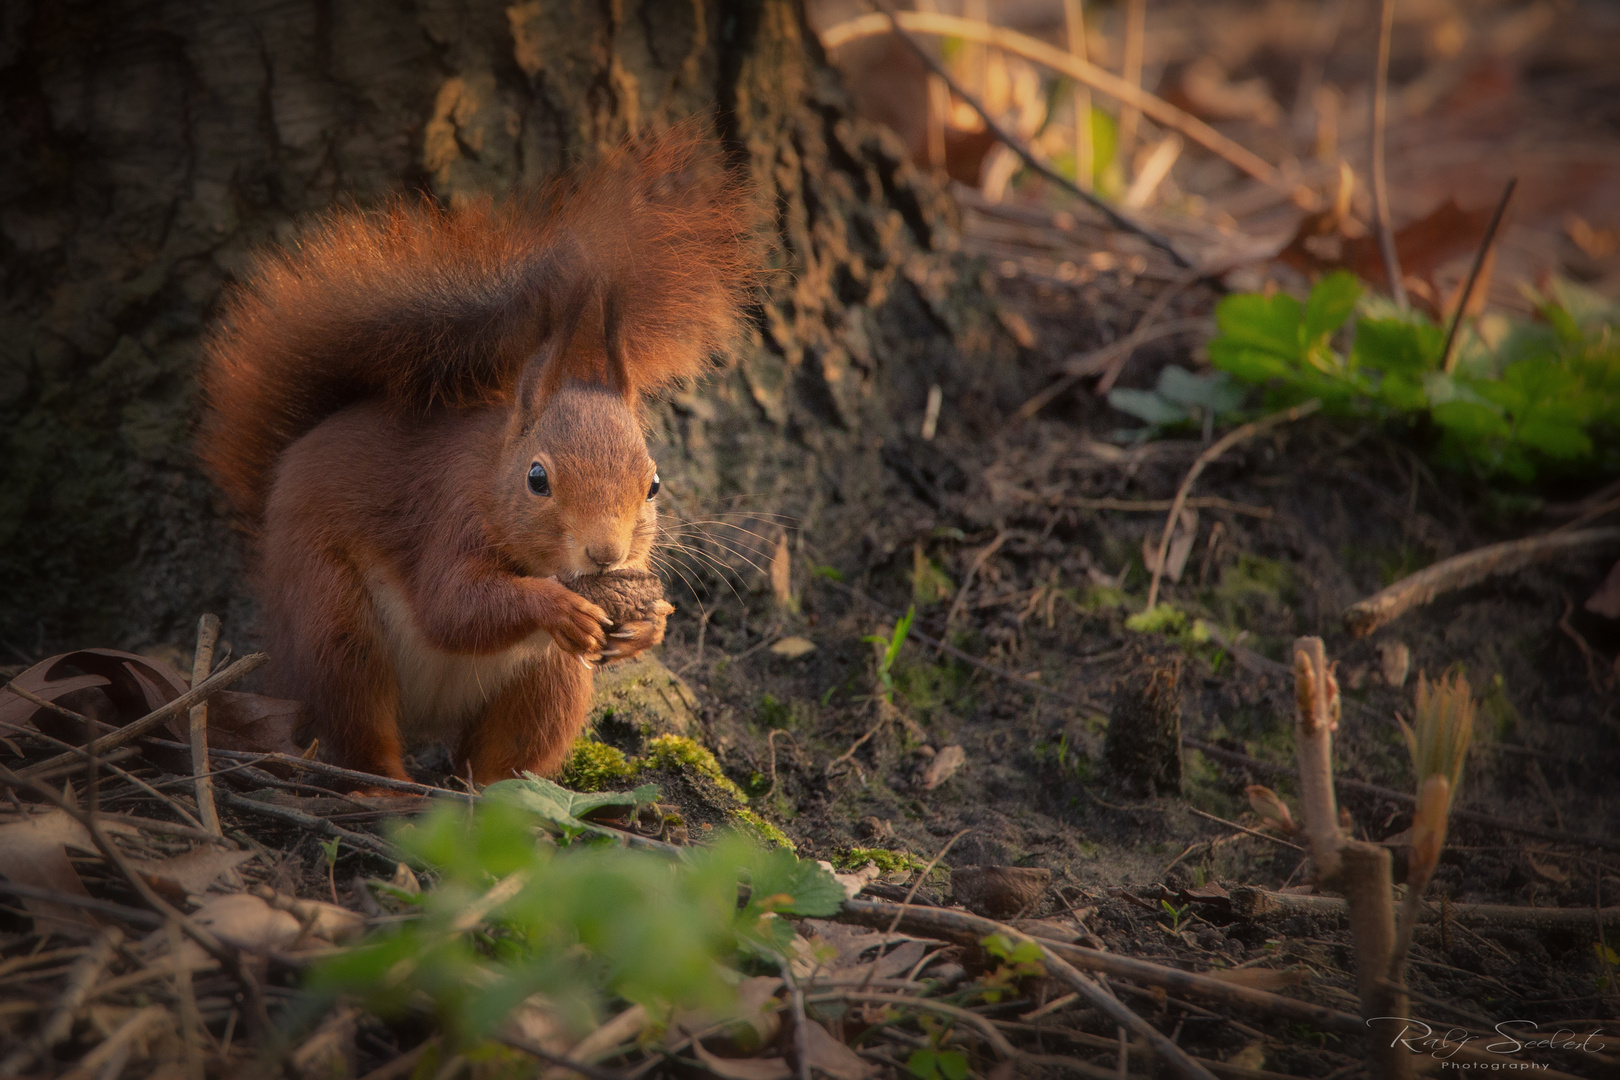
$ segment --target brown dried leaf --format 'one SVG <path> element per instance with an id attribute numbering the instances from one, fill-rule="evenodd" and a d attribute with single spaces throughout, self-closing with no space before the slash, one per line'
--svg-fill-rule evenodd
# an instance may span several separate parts
<path id="1" fill-rule="evenodd" d="M 276 910 L 257 896 L 242 893 L 219 896 L 208 901 L 192 916 L 198 923 L 210 929 L 224 941 L 239 948 L 257 951 L 286 947 L 298 939 L 302 930 L 299 921 L 289 913 Z"/>
<path id="2" fill-rule="evenodd" d="M 849 1047 L 836 1039 L 818 1024 L 813 1022 L 806 1022 L 804 1026 L 805 1044 L 800 1050 L 813 1070 L 818 1070 L 834 1080 L 865 1080 L 875 1074 L 876 1066 L 863 1060 Z"/>
<path id="3" fill-rule="evenodd" d="M 1014 915 L 1033 905 L 1045 892 L 1051 881 L 1051 870 L 1011 866 L 956 867 L 951 873 L 951 886 L 956 899 L 974 913 L 996 918 Z"/>
<path id="4" fill-rule="evenodd" d="M 65 846 L 94 851 L 94 844 L 87 830 L 75 819 L 64 811 L 53 809 L 41 814 L 30 814 L 25 819 L 13 814 L 0 818 L 9 822 L 0 826 L 0 876 L 15 883 L 83 897 L 90 895 L 66 854 Z M 98 924 L 85 909 L 41 899 L 23 898 L 22 904 L 34 917 L 38 934 L 52 932 L 78 939 L 92 938 L 98 931 Z"/>
<path id="5" fill-rule="evenodd" d="M 693 1039 L 691 1046 L 694 1054 L 702 1063 L 707 1071 L 723 1080 L 790 1080 L 794 1073 L 782 1058 L 753 1058 L 733 1059 L 721 1058 L 707 1050 L 698 1039 Z"/>
<path id="6" fill-rule="evenodd" d="M 254 857 L 256 853 L 252 851 L 234 851 L 210 845 L 171 858 L 158 861 L 131 860 L 132 864 L 153 886 L 168 895 L 178 895 L 182 901 L 189 896 L 202 894 L 222 875 Z"/>
<path id="7" fill-rule="evenodd" d="M 965 751 L 961 746 L 952 744 L 941 748 L 930 761 L 922 777 L 922 785 L 925 790 L 934 790 L 956 773 L 966 761 Z"/>
<path id="8" fill-rule="evenodd" d="M 1166 555 L 1164 576 L 1173 582 L 1178 582 L 1184 570 L 1197 535 L 1199 516 L 1196 509 L 1184 507 L 1179 514 Z M 1151 573 L 1158 565 L 1158 553 L 1161 534 L 1155 531 L 1144 537 L 1142 548 L 1145 568 Z"/>
<path id="9" fill-rule="evenodd" d="M 1527 854 L 1527 860 L 1534 871 L 1545 880 L 1558 884 L 1566 884 L 1570 879 L 1570 875 L 1556 864 L 1539 862 L 1536 858 Z"/>
<path id="10" fill-rule="evenodd" d="M 1599 587 L 1585 602 L 1585 609 L 1601 616 L 1611 619 L 1620 618 L 1620 561 L 1617 561 Z"/>

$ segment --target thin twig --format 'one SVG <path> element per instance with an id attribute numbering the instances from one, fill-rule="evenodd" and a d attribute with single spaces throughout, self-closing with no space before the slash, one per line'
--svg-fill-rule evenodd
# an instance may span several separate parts
<path id="1" fill-rule="evenodd" d="M 1442 594 L 1476 584 L 1490 577 L 1515 572 L 1538 561 L 1559 555 L 1568 555 L 1582 548 L 1607 546 L 1620 543 L 1620 526 L 1572 531 L 1557 531 L 1529 538 L 1490 545 L 1443 560 L 1403 579 L 1347 609 L 1344 616 L 1346 626 L 1353 637 L 1364 637 L 1412 608 L 1426 604 Z"/>
<path id="2" fill-rule="evenodd" d="M 1453 821 L 1464 821 L 1508 832 L 1566 844 L 1589 846 L 1620 853 L 1620 839 L 1577 834 L 1454 807 L 1449 815 Z M 1207 757 L 1254 772 L 1275 777 L 1297 777 L 1295 770 L 1184 735 L 1181 740 L 1184 747 L 1198 750 Z M 1341 776 L 1334 779 L 1335 790 L 1341 793 L 1354 793 L 1411 807 L 1417 800 L 1412 794 Z"/>
<path id="3" fill-rule="evenodd" d="M 105 835 L 94 815 L 85 813 L 44 784 L 0 766 L 0 782 L 15 787 L 26 787 L 75 819 L 87 830 L 100 853 L 118 872 L 150 908 L 163 918 L 177 920 L 186 934 L 220 963 L 241 988 L 248 1019 L 255 1035 L 269 1033 L 270 1022 L 263 995 L 257 981 L 244 963 L 240 954 L 192 919 L 162 899 Z"/>
<path id="4" fill-rule="evenodd" d="M 1385 140 L 1387 117 L 1387 85 L 1394 12 L 1394 0 L 1382 0 L 1380 28 L 1371 105 L 1371 177 L 1375 223 L 1391 296 L 1402 310 L 1410 306 L 1402 277 L 1389 208 L 1385 164 Z"/>
<path id="5" fill-rule="evenodd" d="M 190 826 L 203 831 L 203 824 L 178 801 L 107 759 L 100 759 L 100 765 L 120 778 L 129 782 L 145 793 L 161 801 L 184 820 Z M 30 730 L 8 723 L 0 722 L 0 728 L 24 734 L 66 749 L 76 755 L 87 756 L 87 750 L 36 730 Z"/>
<path id="6" fill-rule="evenodd" d="M 981 1033 L 1003 1058 L 1016 1060 L 1025 1056 L 1023 1052 L 1012 1045 L 990 1020 L 970 1010 L 932 999 L 898 994 L 871 992 L 858 989 L 850 991 L 840 991 L 811 995 L 808 1000 L 815 1002 L 843 1001 L 858 1001 L 890 1005 L 900 1008 L 913 1008 L 936 1013 L 969 1025 Z"/>
<path id="7" fill-rule="evenodd" d="M 1188 810 L 1195 815 L 1228 827 L 1268 841 L 1274 844 L 1302 852 L 1304 848 L 1287 840 L 1214 815 L 1194 807 L 1188 806 Z"/>
<path id="8" fill-rule="evenodd" d="M 563 1067 L 593 1080 L 624 1080 L 624 1073 L 576 1060 L 566 1055 L 551 1051 L 529 1040 L 506 1034 L 496 1034 L 494 1039 L 512 1048 L 532 1056 L 551 1065 Z"/>
<path id="9" fill-rule="evenodd" d="M 115 955 L 123 939 L 123 932 L 116 927 L 107 927 L 101 931 L 95 943 L 74 964 L 68 976 L 66 984 L 52 1011 L 33 1039 L 20 1044 L 0 1062 L 0 1076 L 14 1076 L 23 1073 L 39 1058 L 48 1058 L 57 1045 L 64 1041 L 70 1033 L 75 1017 L 104 971 Z"/>
<path id="10" fill-rule="evenodd" d="M 220 794 L 226 804 L 235 808 L 279 820 L 306 830 L 341 839 L 356 847 L 397 861 L 403 858 L 401 851 L 392 844 L 381 838 L 347 829 L 324 818 L 314 816 L 295 809 L 244 797 L 223 789 Z"/>
<path id="11" fill-rule="evenodd" d="M 218 814 L 213 795 L 213 784 L 209 768 L 207 731 L 208 705 L 206 701 L 201 701 L 189 709 L 189 730 L 195 797 L 201 821 L 207 830 L 222 835 Z M 206 679 L 212 666 L 214 649 L 220 626 L 219 618 L 206 612 L 199 620 L 198 635 L 190 683 L 194 687 L 200 686 Z"/>
<path id="12" fill-rule="evenodd" d="M 1157 602 L 1159 587 L 1166 563 L 1172 533 L 1193 484 L 1204 469 L 1232 446 L 1265 432 L 1282 424 L 1295 421 L 1311 414 L 1321 408 L 1321 401 L 1313 399 L 1285 411 L 1273 414 L 1235 429 L 1201 453 L 1188 471 L 1176 493 L 1163 530 L 1144 611 L 1151 610 Z"/>
<path id="13" fill-rule="evenodd" d="M 1455 362 L 1453 350 L 1460 325 L 1506 209 L 1517 184 L 1517 177 L 1512 177 L 1507 183 L 1483 235 L 1449 325 L 1441 356 L 1441 368 L 1447 374 L 1454 372 Z"/>
<path id="14" fill-rule="evenodd" d="M 934 56 L 921 46 L 902 23 L 901 17 L 883 0 L 876 0 L 895 34 L 926 67 L 945 82 L 953 94 L 968 104 L 981 118 L 990 132 L 1030 168 L 1099 211 L 1117 228 L 1140 236 L 1152 245 L 1164 251 L 1179 266 L 1186 267 L 1191 265 L 1168 238 L 1135 221 L 1092 192 L 1084 190 L 1038 157 L 1024 141 L 1001 125 L 982 103 L 953 77 Z"/>
<path id="15" fill-rule="evenodd" d="M 88 750 L 98 756 L 141 738 L 176 716 L 187 714 L 192 706 L 233 684 L 263 664 L 269 658 L 263 653 L 255 653 L 243 657 L 208 679 L 200 686 L 192 689 L 141 718 L 96 739 Z M 25 777 L 35 777 L 48 770 L 74 759 L 74 753 L 64 753 L 28 768 L 18 775 Z"/>
<path id="16" fill-rule="evenodd" d="M 1316 209 L 1317 199 L 1306 189 L 1292 187 L 1275 166 L 1185 111 L 1106 70 L 1048 43 L 1010 29 L 962 17 L 930 12 L 904 11 L 894 14 L 901 28 L 909 32 L 956 38 L 987 44 L 1079 81 L 1125 105 L 1133 105 L 1160 125 L 1174 129 L 1268 186 L 1294 199 L 1304 209 Z M 888 15 L 872 14 L 857 17 L 831 28 L 821 37 L 829 50 L 854 39 L 885 33 L 892 28 Z"/>
<path id="17" fill-rule="evenodd" d="M 976 554 L 964 576 L 962 584 L 946 614 L 940 636 L 942 645 L 944 640 L 949 637 L 950 627 L 956 616 L 960 613 L 971 585 L 980 570 L 988 560 L 1006 541 L 1008 534 L 1004 530 L 999 532 L 993 540 Z M 943 651 L 942 646 L 936 650 L 936 655 Z"/>

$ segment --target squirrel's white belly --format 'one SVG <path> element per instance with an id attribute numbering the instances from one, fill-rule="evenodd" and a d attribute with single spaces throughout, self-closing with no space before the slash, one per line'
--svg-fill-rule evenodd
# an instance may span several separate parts
<path id="1" fill-rule="evenodd" d="M 467 724 L 526 667 L 541 658 L 553 646 L 551 636 L 541 631 L 501 653 L 480 655 L 447 653 L 427 644 L 401 592 L 388 582 L 374 577 L 367 585 L 393 663 L 399 694 L 399 727 L 401 739 L 407 747 L 443 740 L 453 751 Z"/>

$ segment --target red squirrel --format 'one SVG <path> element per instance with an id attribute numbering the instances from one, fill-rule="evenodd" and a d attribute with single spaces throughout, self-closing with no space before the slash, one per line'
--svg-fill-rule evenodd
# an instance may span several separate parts
<path id="1" fill-rule="evenodd" d="M 594 663 L 625 658 L 661 642 L 668 605 L 609 634 L 609 614 L 560 582 L 557 576 L 645 568 L 656 534 L 658 473 L 643 432 L 643 394 L 703 371 L 736 334 L 754 273 L 752 195 L 736 173 L 718 168 L 714 148 L 685 128 L 622 146 L 536 195 L 456 206 L 400 200 L 377 212 L 338 212 L 286 249 L 264 254 L 225 301 L 222 320 L 205 347 L 200 458 L 251 537 L 270 692 L 302 701 L 323 750 L 342 766 L 404 780 L 403 749 L 439 739 L 455 749 L 459 771 L 484 784 L 523 771 L 554 772 L 586 720 Z"/>

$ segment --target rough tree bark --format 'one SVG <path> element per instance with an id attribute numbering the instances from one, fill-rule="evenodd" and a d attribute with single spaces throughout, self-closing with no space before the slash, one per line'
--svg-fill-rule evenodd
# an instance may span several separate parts
<path id="1" fill-rule="evenodd" d="M 1013 345 L 998 326 L 974 264 L 958 255 L 953 208 L 937 182 L 914 171 L 895 137 L 857 119 L 793 0 L 389 0 L 172 0 L 20 0 L 0 12 L 0 203 L 0 457 L 0 640 L 13 655 L 65 644 L 142 645 L 181 637 L 200 609 L 222 610 L 238 635 L 248 620 L 237 547 L 193 461 L 190 438 L 198 344 L 222 286 L 257 245 L 285 235 L 291 222 L 343 202 L 366 204 L 414 188 L 447 200 L 529 184 L 641 127 L 704 113 L 776 202 L 771 281 L 752 339 L 731 371 L 660 409 L 664 476 L 680 511 L 746 492 L 750 505 L 797 516 L 813 533 L 860 520 L 882 504 L 881 443 L 915 427 L 930 382 L 945 386 L 948 425 L 973 422 L 1024 390 Z"/>

